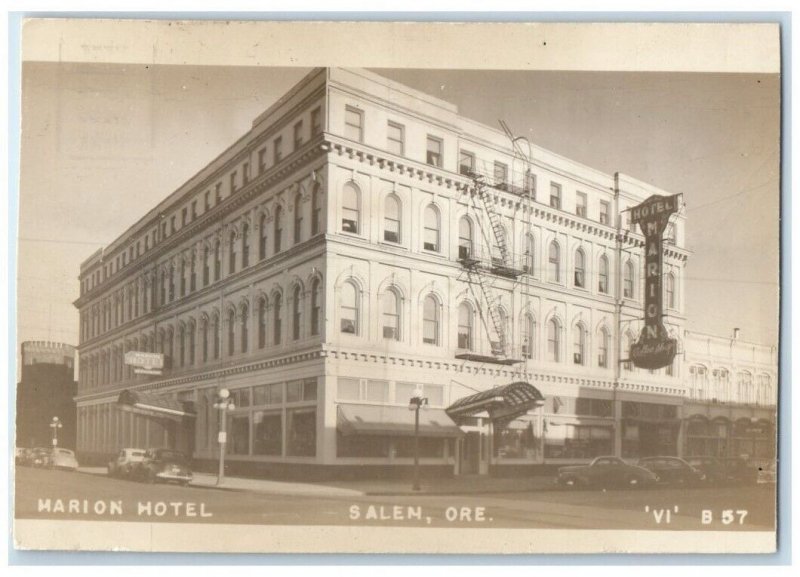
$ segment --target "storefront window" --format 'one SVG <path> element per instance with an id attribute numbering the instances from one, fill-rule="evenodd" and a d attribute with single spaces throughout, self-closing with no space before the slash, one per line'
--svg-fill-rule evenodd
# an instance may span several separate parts
<path id="1" fill-rule="evenodd" d="M 390 437 L 367 435 L 343 435 L 337 432 L 337 457 L 382 458 L 388 458 L 390 450 Z"/>
<path id="2" fill-rule="evenodd" d="M 295 409 L 293 410 L 287 410 L 287 454 L 291 456 L 316 456 L 316 409 Z"/>
<path id="3" fill-rule="evenodd" d="M 339 378 L 337 387 L 337 399 L 342 400 L 359 400 L 360 396 L 359 391 L 359 379 Z"/>
<path id="4" fill-rule="evenodd" d="M 545 458 L 590 459 L 595 457 L 612 453 L 613 431 L 612 427 L 573 425 L 563 425 L 556 427 L 551 427 L 547 434 L 545 446 Z"/>
<path id="5" fill-rule="evenodd" d="M 586 415 L 602 417 L 608 417 L 612 416 L 612 401 L 602 399 L 580 398 L 580 397 L 575 400 L 575 414 L 580 415 Z"/>
<path id="6" fill-rule="evenodd" d="M 256 386 L 253 390 L 253 406 L 259 406 L 282 403 L 283 399 L 282 388 L 282 383 L 275 383 L 275 384 Z"/>
<path id="7" fill-rule="evenodd" d="M 537 452 L 538 444 L 530 422 L 521 421 L 523 422 L 515 422 L 504 428 L 499 430 L 495 429 L 494 440 L 494 448 L 495 456 L 499 458 L 512 459 L 526 459 L 531 460 L 535 458 Z"/>
<path id="8" fill-rule="evenodd" d="M 366 396 L 366 400 L 376 402 L 389 402 L 389 382 L 386 381 L 371 380 L 367 382 Z"/>
<path id="9" fill-rule="evenodd" d="M 280 456 L 282 453 L 282 434 L 283 426 L 281 412 L 270 413 L 261 411 L 253 412 L 254 428 L 253 451 L 255 455 L 271 455 Z"/>
<path id="10" fill-rule="evenodd" d="M 422 458 L 440 458 L 444 457 L 445 439 L 425 437 L 419 437 L 419 456 Z M 414 437 L 403 437 L 395 439 L 395 455 L 400 458 L 413 458 L 415 453 Z"/>
<path id="11" fill-rule="evenodd" d="M 249 455 L 249 440 L 250 434 L 249 415 L 235 415 L 229 418 L 228 429 L 228 451 L 233 455 Z"/>

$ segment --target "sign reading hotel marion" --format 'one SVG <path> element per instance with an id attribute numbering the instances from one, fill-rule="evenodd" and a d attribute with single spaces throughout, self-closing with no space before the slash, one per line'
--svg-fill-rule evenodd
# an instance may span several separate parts
<path id="1" fill-rule="evenodd" d="M 676 354 L 677 346 L 677 339 L 670 338 L 662 322 L 663 304 L 663 234 L 671 216 L 677 211 L 680 194 L 670 196 L 654 195 L 632 209 L 631 221 L 639 225 L 645 238 L 645 272 L 644 327 L 640 334 L 638 341 L 631 346 L 630 358 L 635 366 L 648 369 L 658 369 L 671 365 Z"/>

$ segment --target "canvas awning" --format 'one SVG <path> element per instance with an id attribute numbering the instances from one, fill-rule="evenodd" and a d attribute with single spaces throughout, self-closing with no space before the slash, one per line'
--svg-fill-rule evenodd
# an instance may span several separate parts
<path id="1" fill-rule="evenodd" d="M 530 410 L 544 403 L 544 398 L 538 389 L 526 382 L 522 381 L 500 386 L 462 398 L 450 405 L 446 410 L 447 415 L 457 422 L 459 418 L 472 416 L 485 411 L 495 425 L 502 426 L 522 415 L 526 414 Z"/>
<path id="2" fill-rule="evenodd" d="M 400 436 L 413 436 L 415 428 L 415 417 L 414 412 L 405 407 L 377 405 L 339 404 L 337 408 L 337 428 L 343 435 L 377 435 Z M 443 409 L 424 408 L 419 411 L 419 437 L 458 437 L 463 433 L 448 416 Z"/>
<path id="3" fill-rule="evenodd" d="M 187 402 L 181 402 L 171 397 L 129 390 L 125 390 L 120 393 L 117 403 L 124 409 L 147 416 L 179 418 L 196 416 L 193 407 L 193 403 Z"/>

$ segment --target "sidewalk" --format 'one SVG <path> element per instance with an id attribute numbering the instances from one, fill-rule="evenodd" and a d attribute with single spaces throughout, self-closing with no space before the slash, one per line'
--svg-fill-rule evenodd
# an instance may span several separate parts
<path id="1" fill-rule="evenodd" d="M 411 495 L 460 495 L 541 491 L 554 489 L 553 477 L 535 477 L 499 478 L 484 476 L 473 476 L 421 479 L 421 491 L 413 491 L 411 479 L 385 479 L 342 481 L 332 481 L 325 483 L 308 483 L 268 480 L 226 476 L 222 485 L 217 485 L 217 475 L 206 473 L 195 473 L 190 486 L 213 489 L 236 491 L 246 491 L 277 495 L 324 497 L 392 496 Z M 107 472 L 105 467 L 80 467 L 77 471 L 87 474 L 106 476 Z"/>

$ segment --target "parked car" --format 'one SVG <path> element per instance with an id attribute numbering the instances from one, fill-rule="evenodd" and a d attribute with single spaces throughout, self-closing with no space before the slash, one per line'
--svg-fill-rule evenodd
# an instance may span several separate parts
<path id="1" fill-rule="evenodd" d="M 18 466 L 30 466 L 32 463 L 32 450 L 25 448 L 15 448 L 15 464 Z"/>
<path id="2" fill-rule="evenodd" d="M 706 478 L 704 474 L 681 458 L 668 456 L 662 457 L 649 457 L 643 458 L 638 461 L 638 465 L 647 469 L 654 473 L 658 478 L 661 483 L 669 484 L 692 485 L 698 485 L 705 482 Z"/>
<path id="3" fill-rule="evenodd" d="M 73 451 L 68 449 L 60 448 L 57 447 L 52 449 L 51 453 L 50 468 L 74 471 L 79 467 L 78 462 Z"/>
<path id="4" fill-rule="evenodd" d="M 51 449 L 47 448 L 35 448 L 31 450 L 30 457 L 30 465 L 39 468 L 45 468 L 50 467 L 51 459 Z"/>
<path id="5" fill-rule="evenodd" d="M 729 457 L 721 460 L 725 467 L 728 482 L 736 484 L 755 484 L 758 479 L 758 471 L 757 467 L 751 465 L 745 457 Z"/>
<path id="6" fill-rule="evenodd" d="M 728 478 L 727 469 L 724 463 L 720 459 L 713 457 L 707 457 L 697 456 L 695 457 L 689 457 L 685 459 L 687 463 L 705 475 L 705 482 L 711 484 L 724 484 L 728 482 Z"/>
<path id="7" fill-rule="evenodd" d="M 191 481 L 193 476 L 187 459 L 183 453 L 169 449 L 148 449 L 142 460 L 134 467 L 134 475 L 140 479 L 152 483 L 160 481 L 175 482 L 185 486 Z"/>
<path id="8" fill-rule="evenodd" d="M 658 480 L 656 475 L 644 468 L 628 464 L 618 457 L 608 456 L 596 457 L 589 465 L 567 466 L 559 468 L 556 483 L 568 487 L 609 487 L 618 486 L 635 488 L 654 485 Z"/>
<path id="9" fill-rule="evenodd" d="M 137 466 L 142 462 L 145 456 L 145 450 L 137 448 L 122 448 L 114 459 L 109 462 L 107 466 L 108 475 L 114 477 L 129 477 Z"/>

